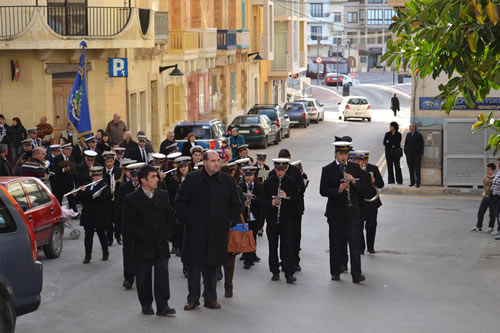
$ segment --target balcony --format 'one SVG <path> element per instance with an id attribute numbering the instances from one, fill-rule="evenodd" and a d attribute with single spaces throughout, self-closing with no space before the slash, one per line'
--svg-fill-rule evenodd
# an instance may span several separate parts
<path id="1" fill-rule="evenodd" d="M 200 38 L 200 45 L 198 54 L 197 65 L 197 70 L 203 71 L 215 67 L 217 48 L 217 30 L 214 28 L 209 28 L 205 29 L 198 29 Z"/>
<path id="2" fill-rule="evenodd" d="M 179 54 L 188 52 L 197 51 L 200 46 L 200 33 L 196 31 L 188 31 L 174 30 L 170 30 L 169 32 L 168 49 L 168 53 L 173 54 Z"/>
<path id="3" fill-rule="evenodd" d="M 251 52 L 263 52 L 264 47 L 262 46 L 264 45 L 263 38 L 261 37 L 253 36 L 252 39 L 252 45 Z"/>
<path id="4" fill-rule="evenodd" d="M 236 49 L 237 45 L 237 32 L 234 30 L 217 30 L 217 50 L 232 50 Z"/>
<path id="5" fill-rule="evenodd" d="M 275 58 L 273 62 L 272 63 L 272 72 L 291 72 L 292 70 L 292 57 L 290 54 L 286 55 L 277 55 L 275 54 L 274 58 Z"/>
<path id="6" fill-rule="evenodd" d="M 155 41 L 158 42 L 167 42 L 169 37 L 168 12 L 155 12 Z"/>
<path id="7" fill-rule="evenodd" d="M 299 67 L 302 68 L 307 67 L 306 51 L 300 51 L 299 54 Z"/>
<path id="8" fill-rule="evenodd" d="M 120 47 L 139 48 L 154 46 L 153 33 L 150 28 L 150 11 L 131 7 L 92 7 L 72 5 L 54 5 L 46 6 L 37 5 L 33 6 L 0 6 L 0 40 L 7 41 L 0 45 L 0 49 L 79 49 L 79 40 L 86 38 L 89 49 L 106 48 L 121 48 L 116 44 L 125 45 Z"/>
<path id="9" fill-rule="evenodd" d="M 238 49 L 242 49 L 249 48 L 250 40 L 250 38 L 249 31 L 245 30 L 238 30 L 237 33 L 237 47 Z"/>

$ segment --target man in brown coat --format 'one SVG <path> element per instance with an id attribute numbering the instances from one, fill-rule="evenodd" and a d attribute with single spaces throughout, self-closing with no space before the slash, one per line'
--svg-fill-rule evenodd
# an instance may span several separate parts
<path id="1" fill-rule="evenodd" d="M 117 113 L 116 112 L 113 116 L 113 120 L 108 123 L 106 129 L 106 133 L 110 134 L 111 141 L 114 142 L 120 143 L 122 141 L 123 135 L 126 132 L 127 128 L 125 123 L 121 120 L 121 116 Z"/>
<path id="2" fill-rule="evenodd" d="M 47 117 L 44 116 L 40 118 L 40 123 L 36 126 L 37 130 L 37 135 L 40 140 L 42 140 L 42 145 L 48 145 L 51 143 L 50 140 L 44 140 L 44 139 L 47 135 L 51 135 L 53 132 L 53 128 L 51 124 L 47 123 Z"/>

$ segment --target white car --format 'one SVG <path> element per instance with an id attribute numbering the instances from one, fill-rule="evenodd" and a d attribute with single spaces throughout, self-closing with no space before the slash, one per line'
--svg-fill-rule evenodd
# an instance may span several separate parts
<path id="1" fill-rule="evenodd" d="M 324 120 L 324 110 L 323 108 L 324 104 L 320 104 L 317 100 L 318 99 L 310 98 L 303 98 L 299 100 L 296 100 L 296 102 L 302 102 L 306 105 L 307 109 L 307 111 L 311 120 L 311 121 L 315 121 L 317 123 Z"/>
<path id="2" fill-rule="evenodd" d="M 371 121 L 371 107 L 366 97 L 360 96 L 349 96 L 345 97 L 344 96 L 342 101 L 338 103 L 338 113 L 339 119 L 343 119 L 345 121 L 350 118 L 356 118 Z"/>

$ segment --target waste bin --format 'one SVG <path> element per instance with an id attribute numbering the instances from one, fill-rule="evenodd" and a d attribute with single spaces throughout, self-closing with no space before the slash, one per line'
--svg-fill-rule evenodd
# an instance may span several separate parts
<path id="1" fill-rule="evenodd" d="M 399 74 L 398 75 L 398 83 L 400 84 L 404 83 L 404 79 L 403 75 Z"/>
<path id="2" fill-rule="evenodd" d="M 349 96 L 350 94 L 350 86 L 346 84 L 347 85 L 343 85 L 343 96 Z"/>

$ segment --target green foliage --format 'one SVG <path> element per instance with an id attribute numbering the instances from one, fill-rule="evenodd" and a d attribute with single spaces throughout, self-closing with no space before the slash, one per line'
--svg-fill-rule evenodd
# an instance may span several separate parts
<path id="1" fill-rule="evenodd" d="M 448 82 L 439 86 L 440 94 L 435 98 L 443 101 L 440 106 L 448 113 L 455 104 L 460 93 L 470 107 L 474 107 L 477 101 L 481 101 L 489 95 L 490 89 L 500 89 L 500 24 L 498 24 L 498 6 L 500 0 L 411 0 L 406 3 L 406 10 L 398 13 L 398 17 L 393 17 L 394 23 L 388 28 L 395 34 L 395 39 L 387 41 L 387 51 L 382 58 L 389 66 L 394 63 L 396 69 L 407 71 L 408 65 L 412 73 L 421 78 L 431 76 L 434 80 L 443 73 L 447 74 Z"/>

